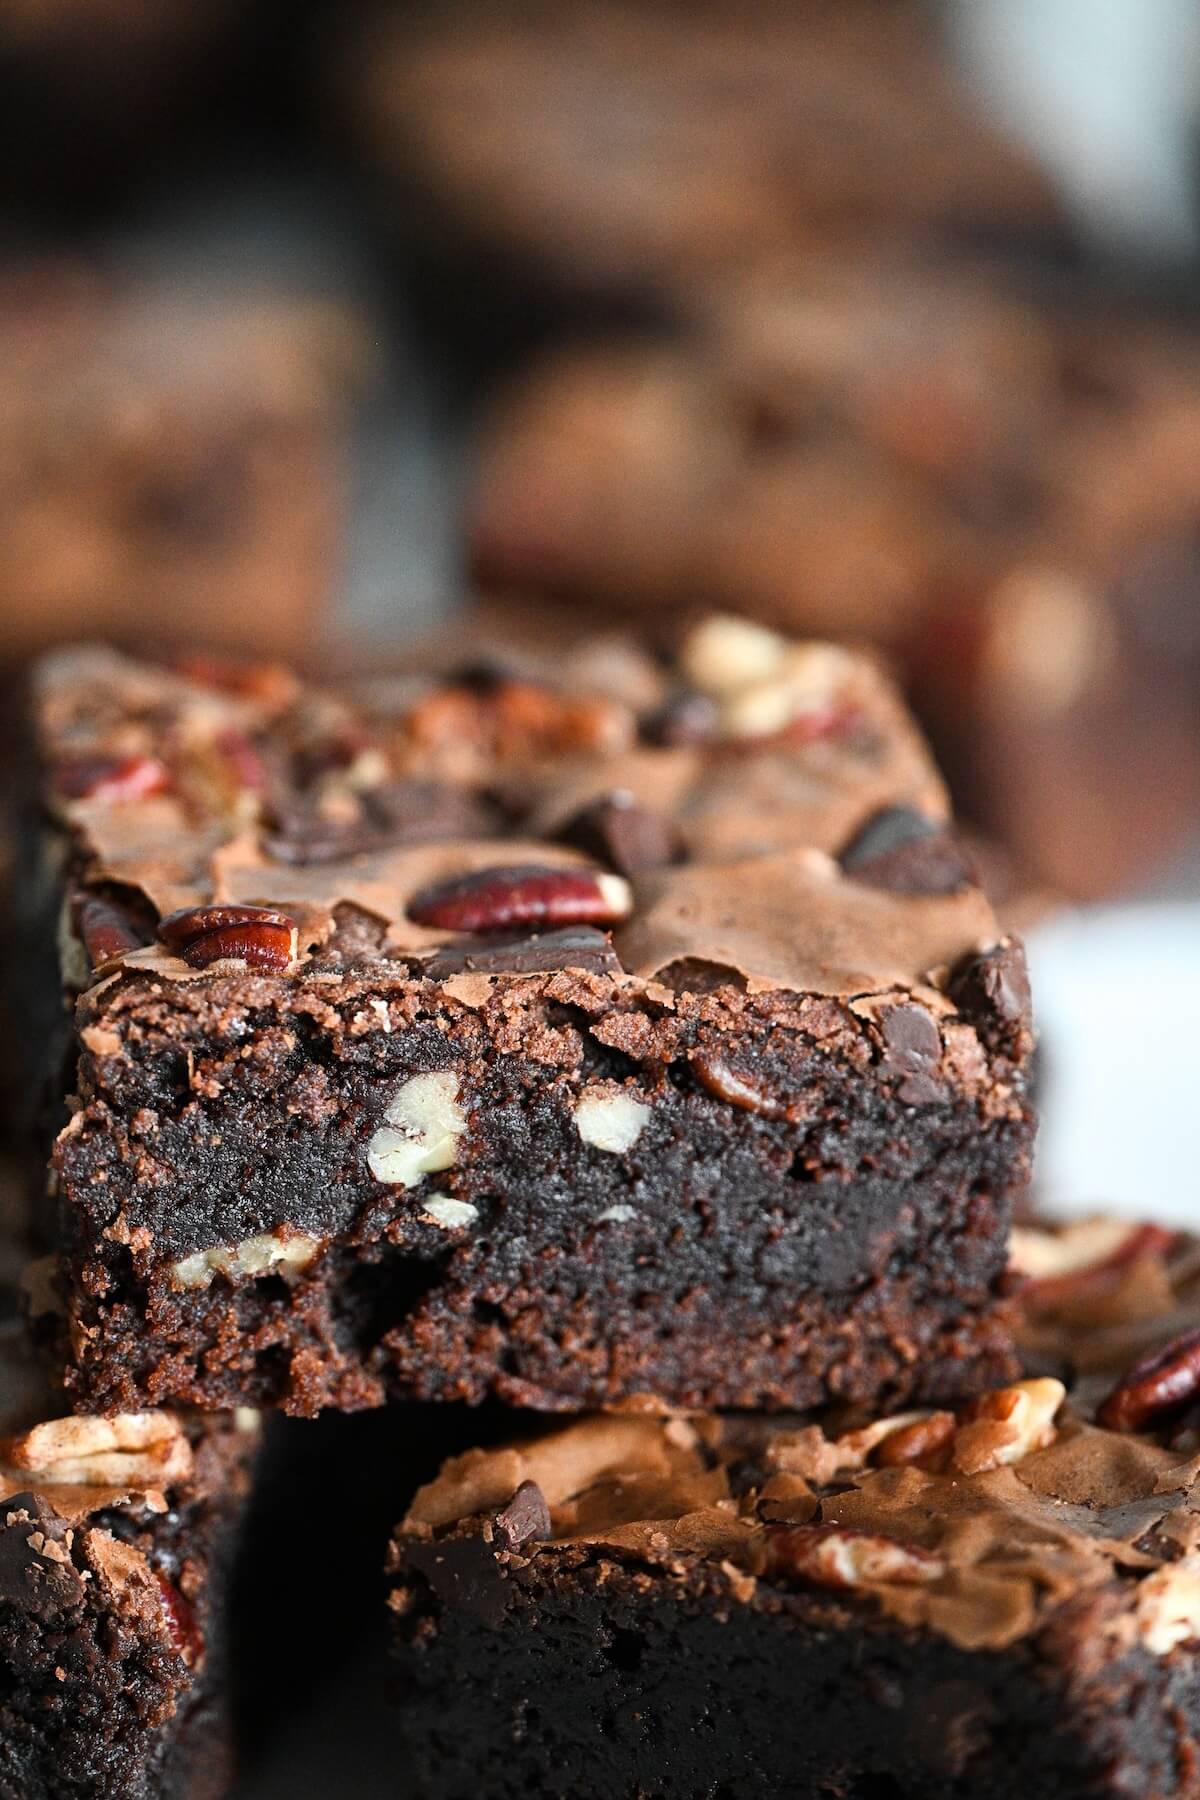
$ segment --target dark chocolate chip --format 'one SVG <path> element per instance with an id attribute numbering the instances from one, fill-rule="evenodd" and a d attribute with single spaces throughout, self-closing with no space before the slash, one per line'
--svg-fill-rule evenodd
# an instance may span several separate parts
<path id="1" fill-rule="evenodd" d="M 896 1095 L 905 1104 L 926 1104 L 943 1098 L 944 1090 L 936 1076 L 941 1054 L 941 1037 L 936 1023 L 931 1014 L 922 1006 L 907 1003 L 894 1006 L 881 1021 L 886 1049 L 883 1066 L 886 1072 L 901 1076 Z"/>
<path id="2" fill-rule="evenodd" d="M 58 1552 L 68 1534 L 63 1521 L 33 1492 L 22 1492 L 0 1500 L 0 1600 L 30 1615 L 48 1618 L 82 1602 L 85 1583 L 63 1548 L 60 1554 L 47 1555 L 37 1545 L 52 1543 Z"/>
<path id="3" fill-rule="evenodd" d="M 442 947 L 420 965 L 420 972 L 433 980 L 463 973 L 529 974 L 579 968 L 587 973 L 604 975 L 621 974 L 621 965 L 607 933 L 591 926 L 580 926 L 542 933 L 492 940 L 476 938 Z"/>
<path id="4" fill-rule="evenodd" d="M 707 743 L 715 737 L 718 723 L 718 710 L 714 701 L 706 695 L 691 691 L 678 693 L 642 722 L 642 735 L 649 743 L 669 747 L 693 746 Z"/>
<path id="5" fill-rule="evenodd" d="M 858 881 L 893 892 L 920 894 L 949 894 L 978 881 L 975 865 L 963 845 L 947 827 L 907 807 L 890 807 L 873 814 L 846 844 L 838 858 L 845 873 Z"/>
<path id="6" fill-rule="evenodd" d="M 412 1542 L 407 1547 L 407 1561 L 424 1577 L 444 1607 L 468 1615 L 492 1630 L 503 1624 L 507 1603 L 507 1584 L 498 1567 L 492 1548 L 478 1535 L 425 1542 Z"/>
<path id="7" fill-rule="evenodd" d="M 513 1551 L 528 1542 L 546 1540 L 551 1536 L 552 1526 L 549 1509 L 542 1490 L 534 1481 L 526 1480 L 519 1485 L 509 1503 L 496 1517 L 495 1528 L 497 1536 L 503 1547 Z"/>
<path id="8" fill-rule="evenodd" d="M 969 957 L 953 971 L 949 986 L 950 995 L 963 1015 L 981 1024 L 993 1023 L 1006 1033 L 1029 1031 L 1032 1024 L 1032 1007 L 1025 951 L 1019 939 L 1004 939 L 988 950 Z"/>
<path id="9" fill-rule="evenodd" d="M 625 876 L 656 871 L 682 859 L 682 843 L 673 825 L 658 812 L 635 801 L 627 792 L 617 791 L 593 800 L 564 824 L 556 834 L 559 840 L 580 850 Z"/>

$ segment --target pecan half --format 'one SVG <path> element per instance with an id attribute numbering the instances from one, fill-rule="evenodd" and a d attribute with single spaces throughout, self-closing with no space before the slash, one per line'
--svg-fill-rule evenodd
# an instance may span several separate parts
<path id="1" fill-rule="evenodd" d="M 1200 1394 L 1200 1328 L 1177 1337 L 1163 1348 L 1142 1358 L 1120 1380 L 1097 1410 L 1097 1422 L 1108 1429 L 1120 1432 L 1134 1432 L 1181 1408 Z"/>
<path id="2" fill-rule="evenodd" d="M 935 1581 L 947 1571 L 943 1559 L 887 1536 L 834 1525 L 812 1525 L 773 1530 L 768 1551 L 768 1572 L 791 1576 L 817 1586 L 846 1589 L 866 1584 L 917 1584 Z"/>
<path id="3" fill-rule="evenodd" d="M 423 890 L 409 902 L 407 912 L 416 923 L 455 933 L 491 932 L 526 926 L 612 925 L 627 917 L 632 909 L 631 889 L 621 877 L 588 869 L 537 865 L 517 865 L 487 869 L 453 879 Z"/>
<path id="4" fill-rule="evenodd" d="M 297 925 L 289 915 L 272 908 L 233 904 L 183 909 L 169 915 L 158 924 L 159 939 L 193 967 L 202 968 L 221 960 L 240 960 L 257 967 L 283 971 L 297 955 Z"/>

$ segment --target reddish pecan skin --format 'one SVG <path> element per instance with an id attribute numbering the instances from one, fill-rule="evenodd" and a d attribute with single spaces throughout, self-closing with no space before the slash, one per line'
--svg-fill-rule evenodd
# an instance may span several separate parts
<path id="1" fill-rule="evenodd" d="M 927 1419 L 918 1420 L 891 1433 L 876 1449 L 873 1460 L 878 1467 L 916 1466 L 934 1470 L 942 1464 L 956 1429 L 956 1420 L 952 1412 L 933 1412 Z"/>
<path id="2" fill-rule="evenodd" d="M 1137 1431 L 1161 1416 L 1174 1412 L 1195 1398 L 1200 1391 L 1200 1328 L 1180 1335 L 1162 1349 L 1140 1360 L 1122 1378 L 1097 1410 L 1097 1423 L 1120 1433 Z"/>
<path id="3" fill-rule="evenodd" d="M 238 926 L 264 924 L 292 928 L 295 922 L 289 915 L 276 909 L 251 905 L 215 904 L 205 907 L 180 909 L 164 917 L 158 924 L 158 937 L 170 948 L 180 950 L 201 936 Z"/>
<path id="4" fill-rule="evenodd" d="M 232 926 L 209 933 L 184 946 L 181 953 L 184 961 L 194 968 L 203 968 L 221 960 L 240 960 L 254 966 L 277 971 L 284 971 L 294 958 L 295 930 L 287 926 L 265 923 Z"/>
<path id="5" fill-rule="evenodd" d="M 290 916 L 276 909 L 246 905 L 216 905 L 177 911 L 159 922 L 158 937 L 192 967 L 202 968 L 224 959 L 239 959 L 253 966 L 279 971 L 286 969 L 296 954 L 296 923 Z"/>
<path id="6" fill-rule="evenodd" d="M 142 947 L 143 942 L 122 913 L 108 901 L 96 895 L 85 895 L 77 903 L 75 911 L 76 928 L 93 969 L 132 950 Z"/>
<path id="7" fill-rule="evenodd" d="M 167 791 L 171 784 L 170 771 L 156 757 L 132 756 L 121 759 L 86 759 L 62 763 L 54 772 L 51 782 L 56 793 L 64 799 L 88 799 L 111 803 L 130 802 Z"/>
<path id="8" fill-rule="evenodd" d="M 517 864 L 484 870 L 426 888 L 410 901 L 407 910 L 412 920 L 428 927 L 458 933 L 482 933 L 529 926 L 605 925 L 624 917 L 628 908 L 614 899 L 613 877 L 606 884 L 592 870 Z"/>
<path id="9" fill-rule="evenodd" d="M 1151 1222 L 1131 1230 L 1127 1239 L 1109 1255 L 1087 1266 L 1059 1275 L 1025 1278 L 1018 1290 L 1023 1308 L 1038 1314 L 1052 1312 L 1060 1305 L 1103 1295 L 1118 1286 L 1132 1264 L 1145 1259 L 1169 1254 L 1179 1234 Z"/>
<path id="10" fill-rule="evenodd" d="M 167 1631 L 173 1647 L 189 1667 L 195 1668 L 203 1656 L 203 1639 L 194 1609 L 175 1585 L 160 1571 L 155 1571 L 155 1577 L 159 1590 Z"/>

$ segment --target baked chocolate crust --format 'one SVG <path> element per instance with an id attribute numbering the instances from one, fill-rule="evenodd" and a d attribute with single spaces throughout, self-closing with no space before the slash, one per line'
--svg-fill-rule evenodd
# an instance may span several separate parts
<path id="1" fill-rule="evenodd" d="M 76 655 L 43 670 L 39 717 L 53 803 L 67 830 L 67 942 L 76 987 L 71 1114 L 54 1150 L 71 1391 L 85 1405 L 278 1403 L 299 1412 L 402 1398 L 465 1399 L 577 1408 L 652 1389 L 681 1404 L 811 1405 L 835 1395 L 952 1395 L 1011 1369 L 999 1296 L 1011 1192 L 1027 1178 L 1029 999 L 1019 944 L 1003 938 L 968 869 L 948 880 L 941 785 L 893 693 L 872 664 L 824 646 L 796 646 L 732 621 L 710 621 L 667 669 L 620 645 L 577 647 L 557 683 L 488 669 L 397 684 L 358 700 L 306 691 L 276 672 L 218 686 L 175 672 Z M 937 821 L 912 849 L 902 891 L 837 857 L 889 806 Z M 663 744 L 663 717 L 693 694 L 708 701 L 707 737 Z"/>
<path id="2" fill-rule="evenodd" d="M 812 1800 L 831 1793 L 919 1796 L 1166 1796 L 1195 1792 L 1200 1701 L 1194 1650 L 1200 1623 L 1200 1505 L 1193 1443 L 1166 1414 L 1135 1435 L 1097 1426 L 1091 1398 L 1036 1377 L 949 1412 L 806 1421 L 626 1414 L 585 1420 L 526 1444 L 458 1456 L 418 1495 L 394 1538 L 388 1565 L 402 1708 L 397 1719 L 421 1794 L 567 1795 L 587 1787 L 616 1796 L 716 1794 L 741 1790 Z"/>
<path id="3" fill-rule="evenodd" d="M 225 1584 L 256 1434 L 253 1415 L 211 1420 L 149 1411 L 106 1418 L 62 1417 L 62 1404 L 10 1326 L 0 1342 L 4 1434 L 0 1441 L 0 1792 L 13 1800 L 57 1800 L 86 1795 L 98 1800 L 194 1800 L 224 1792 L 230 1775 Z"/>

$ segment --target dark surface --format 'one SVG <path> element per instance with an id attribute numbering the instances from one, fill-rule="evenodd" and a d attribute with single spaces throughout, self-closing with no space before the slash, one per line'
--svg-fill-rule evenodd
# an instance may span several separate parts
<path id="1" fill-rule="evenodd" d="M 232 1500 L 192 1501 L 165 1515 L 105 1513 L 73 1531 L 33 1494 L 7 1497 L 0 1541 L 0 1790 L 5 1800 L 206 1800 L 225 1791 L 231 1766 L 230 1723 L 226 1712 L 227 1632 L 225 1581 L 235 1509 Z M 107 1533 L 143 1552 L 161 1588 L 114 1582 L 99 1559 Z M 181 1577 L 193 1594 L 194 1605 L 179 1590 Z"/>
<path id="2" fill-rule="evenodd" d="M 1191 1660 L 1121 1652 L 1113 1642 L 1085 1658 L 1084 1647 L 1104 1630 L 1104 1598 L 1070 1607 L 1043 1635 L 1004 1651 L 965 1652 L 931 1635 L 910 1632 L 829 1597 L 759 1590 L 750 1604 L 739 1604 L 716 1568 L 675 1578 L 566 1550 L 515 1569 L 502 1585 L 491 1552 L 479 1536 L 442 1540 L 463 1562 L 433 1590 L 422 1571 L 436 1546 L 416 1545 L 400 1569 L 416 1598 L 395 1626 L 403 1706 L 397 1714 L 398 1764 L 413 1770 L 415 1793 L 440 1800 L 579 1795 L 725 1800 L 750 1792 L 802 1800 L 1059 1800 L 1190 1794 L 1187 1724 L 1200 1700 Z"/>

